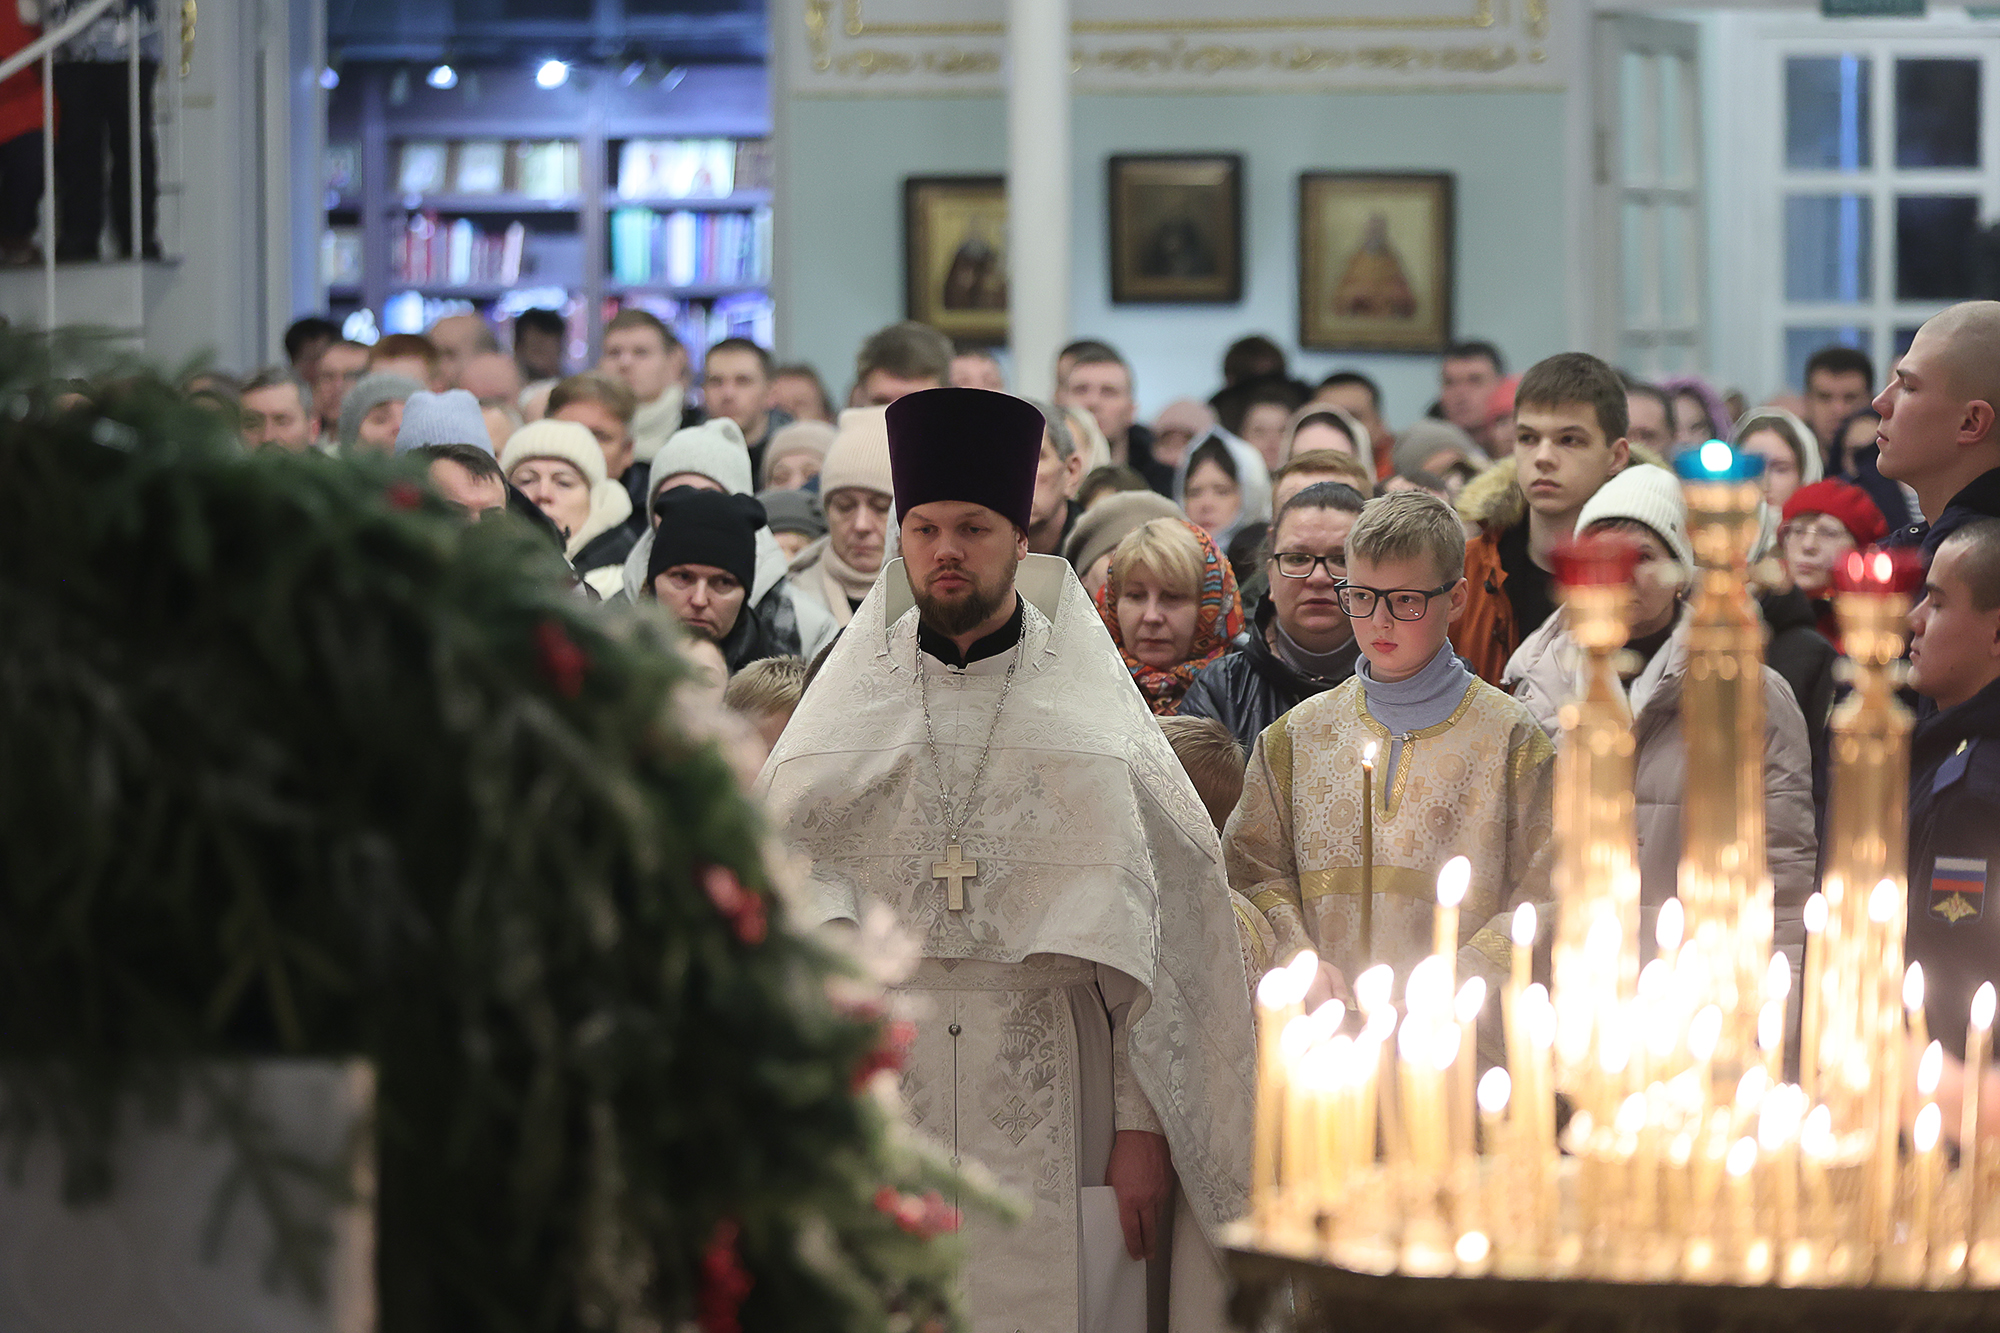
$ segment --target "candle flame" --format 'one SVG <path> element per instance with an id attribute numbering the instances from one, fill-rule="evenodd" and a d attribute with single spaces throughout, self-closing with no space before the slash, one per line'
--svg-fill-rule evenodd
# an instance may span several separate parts
<path id="1" fill-rule="evenodd" d="M 1287 966 L 1287 969 L 1301 985 L 1301 994 L 1316 976 L 1319 961 L 1317 956 L 1311 949 L 1299 951 Z"/>
<path id="2" fill-rule="evenodd" d="M 1758 1146 L 1756 1140 L 1747 1135 L 1736 1140 L 1729 1149 L 1725 1161 L 1725 1168 L 1730 1176 L 1737 1178 L 1744 1177 L 1754 1168 L 1758 1154 Z"/>
<path id="3" fill-rule="evenodd" d="M 1481 1109 L 1491 1115 L 1498 1115 L 1507 1108 L 1511 1095 L 1511 1076 L 1504 1066 L 1494 1065 L 1482 1076 L 1477 1086 L 1477 1100 Z"/>
<path id="4" fill-rule="evenodd" d="M 1646 1100 L 1643 1094 L 1635 1092 L 1627 1096 L 1620 1105 L 1614 1120 L 1614 1128 L 1619 1135 L 1635 1136 L 1644 1128 L 1647 1111 Z"/>
<path id="5" fill-rule="evenodd" d="M 1538 924 L 1536 909 L 1533 903 L 1522 903 L 1516 908 L 1512 918 L 1510 934 L 1512 943 L 1518 949 L 1532 949 Z"/>
<path id="6" fill-rule="evenodd" d="M 1288 1062 L 1298 1060 L 1314 1043 L 1317 1035 L 1310 1020 L 1302 1016 L 1296 1016 L 1287 1021 L 1280 1035 L 1279 1048 L 1281 1057 Z"/>
<path id="7" fill-rule="evenodd" d="M 1364 745 L 1362 753 L 1362 765 L 1372 768 L 1378 749 L 1377 743 L 1371 740 Z"/>
<path id="8" fill-rule="evenodd" d="M 1323 1038 L 1330 1037 L 1343 1023 L 1346 1013 L 1346 1005 L 1338 999 L 1329 999 L 1313 1010 L 1310 1016 L 1315 1032 Z"/>
<path id="9" fill-rule="evenodd" d="M 1522 1009 L 1529 1038 L 1537 1048 L 1546 1050 L 1555 1044 L 1557 1021 L 1553 1006 L 1548 1002 L 1546 989 L 1537 982 L 1524 992 Z"/>
<path id="10" fill-rule="evenodd" d="M 1901 896 L 1892 880 L 1885 878 L 1878 883 L 1871 892 L 1868 901 L 1868 913 L 1871 921 L 1880 924 L 1886 924 L 1894 918 Z"/>
<path id="11" fill-rule="evenodd" d="M 1774 953 L 1767 968 L 1766 975 L 1765 991 L 1767 998 L 1781 1001 L 1788 996 L 1792 985 L 1792 976 L 1788 959 L 1781 953 Z"/>
<path id="12" fill-rule="evenodd" d="M 1887 582 L 1894 573 L 1894 562 L 1891 556 L 1886 552 L 1877 551 L 1871 558 L 1874 578 L 1880 582 Z"/>
<path id="13" fill-rule="evenodd" d="M 1453 1009 L 1455 1018 L 1462 1024 L 1470 1024 L 1475 1021 L 1487 998 L 1487 984 L 1482 977 L 1472 976 L 1466 980 L 1460 988 L 1455 1000 Z"/>
<path id="14" fill-rule="evenodd" d="M 1735 1105 L 1739 1114 L 1747 1115 L 1759 1106 L 1770 1086 L 1768 1076 L 1761 1065 L 1752 1065 L 1739 1080 L 1735 1096 Z"/>
<path id="15" fill-rule="evenodd" d="M 1983 982 L 1975 993 L 1971 1006 L 1970 1015 L 1971 1024 L 1983 1032 L 1991 1029 L 1995 1018 L 1996 994 L 1994 985 L 1990 982 Z"/>
<path id="16" fill-rule="evenodd" d="M 1941 1110 L 1936 1102 L 1928 1102 L 1918 1112 L 1912 1128 L 1912 1145 L 1918 1153 L 1929 1153 L 1936 1148 L 1941 1132 Z"/>
<path id="17" fill-rule="evenodd" d="M 1456 1061 L 1463 1043 L 1461 1030 L 1455 1023 L 1439 1022 L 1434 1027 L 1432 1059 L 1435 1066 L 1439 1071 L 1449 1070 Z"/>
<path id="18" fill-rule="evenodd" d="M 1823 893 L 1815 892 L 1808 899 L 1804 908 L 1804 922 L 1806 930 L 1811 934 L 1823 933 L 1827 923 L 1828 913 L 1827 899 Z"/>
<path id="19" fill-rule="evenodd" d="M 1452 997 L 1450 987 L 1451 974 L 1449 961 L 1437 955 L 1429 955 L 1421 959 L 1411 970 L 1405 984 L 1405 1007 L 1411 1014 L 1442 1015 L 1450 1013 Z"/>
<path id="20" fill-rule="evenodd" d="M 1785 1014 L 1783 1000 L 1773 1000 L 1765 1004 L 1759 1012 L 1757 1035 L 1759 1048 L 1766 1051 L 1776 1050 L 1783 1039 Z"/>
<path id="21" fill-rule="evenodd" d="M 1800 1133 L 1801 1150 L 1816 1157 L 1832 1156 L 1836 1146 L 1831 1127 L 1831 1110 L 1827 1105 L 1821 1104 L 1813 1107 L 1806 1115 Z"/>
<path id="22" fill-rule="evenodd" d="M 1268 973 L 1260 980 L 1257 990 L 1257 1000 L 1260 1007 L 1269 1010 L 1280 1010 L 1298 1004 L 1303 998 L 1308 981 L 1301 981 L 1291 968 L 1277 968 Z"/>
<path id="23" fill-rule="evenodd" d="M 1941 1080 L 1943 1065 L 1943 1054 L 1941 1042 L 1933 1039 L 1926 1047 L 1918 1063 L 1917 1080 L 1917 1089 L 1920 1095 L 1927 1097 L 1934 1095 Z"/>
<path id="24" fill-rule="evenodd" d="M 1803 1092 L 1795 1085 L 1787 1084 L 1774 1088 L 1765 1100 L 1760 1112 L 1757 1137 L 1761 1148 L 1767 1152 L 1776 1152 L 1799 1130 L 1804 1102 Z"/>
<path id="25" fill-rule="evenodd" d="M 1467 1265 L 1475 1265 L 1483 1262 L 1487 1257 L 1491 1248 L 1489 1239 L 1484 1233 L 1477 1231 L 1469 1231 L 1460 1236 L 1454 1246 L 1454 1253 L 1460 1262 Z"/>
<path id="26" fill-rule="evenodd" d="M 1366 1014 L 1385 1008 L 1389 1002 L 1393 985 L 1393 970 L 1386 964 L 1379 964 L 1362 972 L 1353 982 L 1353 989 L 1359 1005 Z"/>
<path id="27" fill-rule="evenodd" d="M 1685 924 L 1685 910 L 1678 897 L 1670 897 L 1662 904 L 1656 922 L 1655 937 L 1661 954 L 1671 954 L 1678 949 L 1682 941 Z"/>
<path id="28" fill-rule="evenodd" d="M 1925 980 L 1921 963 L 1913 960 L 1907 968 L 1902 988 L 1903 1003 L 1906 1011 L 1914 1015 L 1923 1008 L 1925 992 Z"/>
<path id="29" fill-rule="evenodd" d="M 1719 1007 L 1711 1004 L 1699 1011 L 1688 1026 L 1687 1039 L 1690 1055 L 1698 1062 L 1705 1062 L 1711 1058 L 1719 1041 L 1724 1018 Z"/>
<path id="30" fill-rule="evenodd" d="M 1462 854 L 1448 860 L 1438 874 L 1436 889 L 1437 901 L 1442 907 L 1458 907 L 1463 901 L 1470 883 L 1471 869 L 1469 859 Z"/>

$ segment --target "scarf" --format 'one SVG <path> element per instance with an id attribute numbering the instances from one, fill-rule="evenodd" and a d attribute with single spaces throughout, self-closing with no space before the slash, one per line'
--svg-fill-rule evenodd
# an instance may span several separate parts
<path id="1" fill-rule="evenodd" d="M 1133 678 L 1155 716 L 1172 716 L 1198 670 L 1222 656 L 1243 628 L 1242 604 L 1233 572 L 1213 540 L 1202 528 L 1190 522 L 1188 526 L 1203 550 L 1203 568 L 1199 586 L 1197 620 L 1187 659 L 1169 668 L 1155 668 L 1139 662 L 1124 645 L 1109 580 L 1097 595 L 1097 609 Z"/>
<path id="2" fill-rule="evenodd" d="M 868 591 L 875 583 L 877 575 L 860 573 L 837 555 L 829 538 L 824 538 L 816 564 L 820 593 L 836 623 L 843 628 L 850 622 L 855 610 L 855 603 L 866 596 Z M 884 560 L 890 559 L 890 554 L 885 545 Z"/>
<path id="3" fill-rule="evenodd" d="M 684 392 L 679 384 L 670 385 L 658 398 L 637 408 L 632 425 L 636 461 L 649 465 L 657 452 L 683 425 Z"/>

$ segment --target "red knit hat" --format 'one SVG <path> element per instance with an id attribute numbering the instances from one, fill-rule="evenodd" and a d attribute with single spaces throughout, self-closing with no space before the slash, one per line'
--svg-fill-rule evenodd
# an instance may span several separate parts
<path id="1" fill-rule="evenodd" d="M 1787 524 L 1800 515 L 1818 513 L 1830 515 L 1842 523 L 1859 546 L 1866 547 L 1882 540 L 1888 533 L 1888 524 L 1872 497 L 1858 486 L 1837 478 L 1829 478 L 1798 488 L 1786 502 L 1782 510 L 1782 518 Z"/>

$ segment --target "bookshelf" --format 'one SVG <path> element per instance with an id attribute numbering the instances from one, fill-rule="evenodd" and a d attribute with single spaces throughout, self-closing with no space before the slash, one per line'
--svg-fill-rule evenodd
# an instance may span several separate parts
<path id="1" fill-rule="evenodd" d="M 329 98 L 321 277 L 336 320 L 365 309 L 380 332 L 402 331 L 459 310 L 477 309 L 504 337 L 514 315 L 535 305 L 562 309 L 570 328 L 568 362 L 579 367 L 593 361 L 605 322 L 623 306 L 648 308 L 676 329 L 696 359 L 720 336 L 747 335 L 769 344 L 772 180 L 766 76 L 762 66 L 694 66 L 672 85 L 625 80 L 618 71 L 577 68 L 567 84 L 545 90 L 527 65 L 460 68 L 457 88 L 432 89 L 411 66 L 349 66 Z"/>

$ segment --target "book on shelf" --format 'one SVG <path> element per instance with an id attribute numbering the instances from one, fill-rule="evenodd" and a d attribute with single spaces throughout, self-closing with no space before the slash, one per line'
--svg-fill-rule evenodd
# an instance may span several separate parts
<path id="1" fill-rule="evenodd" d="M 359 148 L 352 144 L 327 144 L 323 154 L 323 182 L 325 190 L 336 195 L 345 195 L 358 188 L 360 179 Z"/>
<path id="2" fill-rule="evenodd" d="M 580 145 L 573 141 L 533 141 L 514 144 L 515 190 L 523 196 L 539 199 L 556 199 L 578 196 L 581 192 L 581 162 Z"/>
<path id="3" fill-rule="evenodd" d="M 734 192 L 769 191 L 775 187 L 775 156 L 771 140 L 767 138 L 741 140 L 737 142 L 734 173 L 735 179 Z"/>
<path id="4" fill-rule="evenodd" d="M 452 190 L 459 195 L 485 195 L 502 193 L 505 187 L 506 154 L 504 142 L 496 140 L 472 140 L 453 145 Z"/>
<path id="5" fill-rule="evenodd" d="M 498 232 L 481 227 L 465 217 L 443 224 L 435 213 L 427 211 L 411 215 L 407 224 L 392 236 L 391 281 L 418 286 L 512 286 L 520 281 L 525 247 L 525 225 L 517 220 Z"/>
<path id="6" fill-rule="evenodd" d="M 620 198 L 722 198 L 736 192 L 737 143 L 728 139 L 685 139 L 651 140 L 627 140 L 620 150 L 616 189 Z"/>
<path id="7" fill-rule="evenodd" d="M 363 282 L 362 241 L 361 230 L 357 227 L 329 227 L 322 233 L 320 255 L 321 281 L 328 286 L 358 286 Z"/>
<path id="8" fill-rule="evenodd" d="M 770 281 L 771 215 L 769 208 L 719 212 L 680 210 L 662 213 L 647 208 L 629 206 L 614 210 L 611 219 L 611 256 L 614 282 L 632 286 L 659 285 L 678 288 L 698 286 L 756 286 Z"/>
<path id="9" fill-rule="evenodd" d="M 435 141 L 409 141 L 402 144 L 397 175 L 399 193 L 420 194 L 441 192 L 445 188 L 449 151 L 446 143 Z"/>

